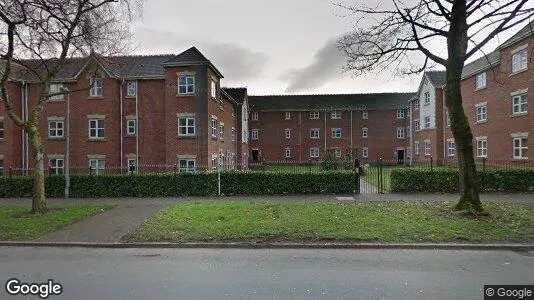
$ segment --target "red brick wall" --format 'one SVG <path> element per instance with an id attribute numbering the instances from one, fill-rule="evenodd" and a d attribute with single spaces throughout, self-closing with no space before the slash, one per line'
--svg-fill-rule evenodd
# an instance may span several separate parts
<path id="1" fill-rule="evenodd" d="M 8 171 L 9 167 L 20 168 L 22 163 L 21 152 L 21 128 L 15 124 L 5 112 L 4 104 L 0 102 L 0 117 L 3 117 L 4 127 L 4 139 L 0 141 L 0 155 L 3 155 L 4 167 L 6 172 Z M 17 116 L 21 117 L 21 99 L 22 95 L 21 91 L 22 85 L 11 82 L 9 82 L 7 90 L 8 96 Z"/>

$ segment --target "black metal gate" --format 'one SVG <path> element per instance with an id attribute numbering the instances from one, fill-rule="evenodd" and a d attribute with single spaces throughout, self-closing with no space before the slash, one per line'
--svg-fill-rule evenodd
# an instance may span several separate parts
<path id="1" fill-rule="evenodd" d="M 362 164 L 360 160 L 356 159 L 354 162 L 354 170 L 355 178 L 356 194 L 383 194 L 389 192 L 389 176 L 388 167 L 385 167 L 382 159 L 375 162 L 371 162 Z"/>

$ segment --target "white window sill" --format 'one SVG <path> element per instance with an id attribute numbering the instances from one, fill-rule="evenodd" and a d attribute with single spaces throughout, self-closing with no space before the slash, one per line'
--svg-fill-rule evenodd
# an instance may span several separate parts
<path id="1" fill-rule="evenodd" d="M 98 95 L 94 96 L 89 96 L 88 99 L 91 100 L 102 100 L 103 98 L 103 96 L 101 95 Z"/>
<path id="2" fill-rule="evenodd" d="M 511 115 L 509 116 L 513 118 L 516 117 L 520 117 L 528 115 L 528 110 L 527 112 L 515 113 L 514 113 Z"/>
<path id="3" fill-rule="evenodd" d="M 475 88 L 475 91 L 479 91 L 483 90 L 487 88 L 487 85 L 481 87 Z"/>
<path id="4" fill-rule="evenodd" d="M 528 71 L 528 67 L 524 69 L 523 69 L 513 72 L 509 75 L 510 77 L 515 75 L 523 73 L 527 71 Z"/>
<path id="5" fill-rule="evenodd" d="M 476 124 L 483 124 L 488 122 L 487 118 L 486 120 L 484 120 L 476 121 Z"/>
<path id="6" fill-rule="evenodd" d="M 511 160 L 514 161 L 521 161 L 528 160 L 528 157 L 515 157 Z"/>
<path id="7" fill-rule="evenodd" d="M 197 95 L 194 93 L 185 93 L 181 94 L 179 93 L 175 96 L 180 97 L 189 97 Z"/>
<path id="8" fill-rule="evenodd" d="M 48 140 L 63 140 L 66 138 L 62 136 L 63 137 L 48 137 Z"/>

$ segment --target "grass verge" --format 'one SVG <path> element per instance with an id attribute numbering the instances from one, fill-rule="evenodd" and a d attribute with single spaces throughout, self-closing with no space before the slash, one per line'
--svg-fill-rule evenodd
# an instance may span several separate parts
<path id="1" fill-rule="evenodd" d="M 114 205 L 96 204 L 90 204 L 86 205 L 76 205 L 61 207 L 56 207 L 52 206 L 47 214 L 41 214 L 33 215 L 28 213 L 30 207 L 24 206 L 0 206 L 0 240 L 5 241 L 26 241 L 38 238 L 54 231 L 66 225 L 80 221 L 87 217 L 98 214 L 114 207 Z"/>
<path id="2" fill-rule="evenodd" d="M 151 242 L 177 242 L 177 243 L 206 241 L 213 242 L 278 242 L 283 241 L 306 242 L 332 241 L 345 242 L 421 243 L 428 242 L 478 242 L 534 242 L 534 207 L 505 204 L 486 204 L 485 208 L 492 215 L 488 217 L 476 217 L 463 215 L 452 212 L 453 203 L 404 203 L 400 202 L 378 203 L 335 203 L 247 202 L 199 202 L 178 204 L 153 216 L 138 230 L 125 238 L 126 241 Z"/>

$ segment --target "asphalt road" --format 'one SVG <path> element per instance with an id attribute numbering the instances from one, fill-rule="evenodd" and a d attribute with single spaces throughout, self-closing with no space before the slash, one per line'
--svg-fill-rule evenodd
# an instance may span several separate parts
<path id="1" fill-rule="evenodd" d="M 62 284 L 64 291 L 61 296 L 51 296 L 47 299 L 271 299 L 483 299 L 483 284 L 534 284 L 534 252 L 485 251 L 405 250 L 289 250 L 199 249 L 96 249 L 74 248 L 34 248 L 0 247 L 0 299 L 39 299 L 34 296 L 8 296 L 4 284 L 11 278 L 17 278 L 24 282 L 45 282 L 50 278 Z"/>

